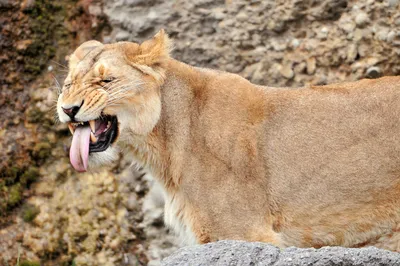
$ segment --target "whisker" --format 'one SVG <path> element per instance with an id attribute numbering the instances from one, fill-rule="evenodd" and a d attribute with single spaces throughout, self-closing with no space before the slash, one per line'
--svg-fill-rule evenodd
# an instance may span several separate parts
<path id="1" fill-rule="evenodd" d="M 111 90 L 115 90 L 117 88 L 121 86 L 123 86 L 126 84 L 120 80 L 116 80 L 118 81 L 113 81 L 108 84 L 106 84 L 106 85 L 102 87 L 107 89 L 106 90 L 107 92 Z"/>
<path id="2" fill-rule="evenodd" d="M 121 92 L 126 92 L 130 90 L 132 90 L 132 88 L 138 89 L 143 83 L 138 83 L 134 84 L 124 84 L 118 87 L 114 88 L 113 87 L 114 92 L 109 92 L 110 97 L 111 96 Z M 122 90 L 120 89 L 123 88 Z"/>
<path id="3" fill-rule="evenodd" d="M 120 100 L 121 100 L 130 96 L 131 95 L 120 95 L 122 96 L 112 98 L 107 101 L 111 103 L 112 102 L 114 102 Z"/>
<path id="4" fill-rule="evenodd" d="M 122 97 L 121 97 L 117 99 L 112 100 L 107 102 L 107 106 L 109 104 L 117 103 L 127 98 L 128 98 L 128 96 L 124 96 Z"/>
<path id="5" fill-rule="evenodd" d="M 54 81 L 55 81 L 58 94 L 59 95 L 62 93 L 62 89 L 59 82 L 58 82 L 57 78 L 53 75 L 52 74 Z"/>
<path id="6" fill-rule="evenodd" d="M 133 91 L 129 88 L 125 88 L 125 89 L 114 92 L 109 94 L 110 99 L 108 101 L 109 103 L 117 101 L 132 95 Z"/>
<path id="7" fill-rule="evenodd" d="M 118 94 L 120 95 L 116 95 L 109 98 L 108 102 L 117 101 L 127 97 L 131 96 L 131 94 Z"/>
<path id="8" fill-rule="evenodd" d="M 126 88 L 124 85 L 123 87 L 119 87 L 118 90 L 111 92 L 110 92 L 107 94 L 111 96 L 115 95 L 128 92 L 132 90 L 130 88 Z"/>
<path id="9" fill-rule="evenodd" d="M 68 73 L 69 71 L 70 70 L 61 69 L 57 69 L 54 71 L 59 72 Z"/>
<path id="10" fill-rule="evenodd" d="M 120 93 L 116 93 L 112 95 L 109 95 L 109 100 L 117 100 L 121 98 L 122 97 L 134 96 L 133 95 L 133 93 L 131 92 L 118 92 Z"/>
<path id="11" fill-rule="evenodd" d="M 60 63 L 55 61 L 56 60 L 52 60 L 50 61 L 56 64 L 61 67 L 68 69 L 68 67 Z"/>

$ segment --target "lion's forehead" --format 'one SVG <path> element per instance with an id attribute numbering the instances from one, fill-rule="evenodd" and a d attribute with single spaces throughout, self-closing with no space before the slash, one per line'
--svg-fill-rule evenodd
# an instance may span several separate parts
<path id="1" fill-rule="evenodd" d="M 113 77 L 122 78 L 125 80 L 129 80 L 133 78 L 137 78 L 128 62 L 124 53 L 124 49 L 119 46 L 111 45 L 107 45 L 102 51 L 94 56 L 87 56 L 77 63 L 74 68 L 69 69 L 69 72 L 63 84 L 74 84 L 74 89 L 79 87 L 84 84 L 92 83 L 96 82 L 98 78 L 102 78 Z"/>
<path id="2" fill-rule="evenodd" d="M 86 56 L 76 64 L 74 68 L 70 69 L 70 73 L 77 75 L 79 74 L 86 73 L 95 68 L 96 66 L 103 65 L 106 67 L 117 66 L 120 64 L 125 62 L 123 54 L 117 49 L 104 49 L 96 54 Z"/>

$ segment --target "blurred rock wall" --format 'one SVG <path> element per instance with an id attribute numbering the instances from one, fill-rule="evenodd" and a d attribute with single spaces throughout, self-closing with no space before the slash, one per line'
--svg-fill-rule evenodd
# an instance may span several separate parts
<path id="1" fill-rule="evenodd" d="M 274 86 L 301 86 L 309 84 L 324 84 L 347 80 L 355 80 L 365 77 L 373 78 L 383 75 L 397 75 L 400 71 L 398 62 L 400 50 L 400 8 L 398 0 L 364 0 L 360 1 L 342 0 L 317 0 L 235 1 L 231 0 L 163 1 L 158 0 L 146 1 L 111 0 L 106 2 L 104 11 L 108 16 L 114 29 L 111 41 L 127 40 L 132 41 L 142 41 L 154 35 L 160 28 L 164 28 L 175 41 L 174 57 L 185 62 L 193 65 L 219 69 L 237 73 L 259 84 Z"/>
<path id="2" fill-rule="evenodd" d="M 21 203 L 27 195 L 30 184 L 39 178 L 39 167 L 49 158 L 58 138 L 64 134 L 57 134 L 54 107 L 57 92 L 55 79 L 62 79 L 66 70 L 66 55 L 81 42 L 91 38 L 101 38 L 101 32 L 105 29 L 104 14 L 91 18 L 88 13 L 88 5 L 83 1 L 66 0 L 50 2 L 45 0 L 1 0 L 0 6 L 0 141 L 0 225 L 7 223 L 6 214 Z"/>
<path id="3" fill-rule="evenodd" d="M 56 52 L 96 36 L 106 42 L 126 40 L 140 42 L 152 37 L 160 28 L 164 28 L 175 42 L 174 57 L 189 64 L 234 72 L 258 84 L 291 87 L 313 84 L 321 84 L 399 74 L 400 30 L 400 5 L 398 0 L 267 0 L 263 1 L 231 0 L 178 0 L 172 1 L 150 0 L 117 0 L 65 1 L 68 5 L 55 10 L 70 19 L 64 25 L 69 43 L 58 42 L 58 37 L 48 37 L 55 41 L 43 43 L 49 54 L 40 59 L 38 74 L 30 75 L 25 80 L 24 60 L 31 43 L 25 31 L 15 37 L 19 23 L 9 23 L 8 16 L 19 22 L 22 15 L 33 14 L 31 19 L 41 22 L 37 13 L 52 9 L 52 4 L 34 6 L 47 1 L 14 1 L 0 0 L 0 10 L 5 14 L 0 21 L 2 36 L 0 43 L 4 49 L 12 42 L 12 51 L 0 55 L 1 62 L 20 62 L 16 69 L 1 68 L 0 114 L 8 119 L 0 122 L 1 157 L 0 196 L 0 210 L 8 210 L 11 187 L 18 192 L 12 202 L 16 208 L 1 217 L 7 221 L 0 225 L 0 265 L 4 261 L 14 264 L 20 248 L 23 259 L 39 262 L 43 265 L 59 265 L 71 263 L 78 265 L 155 265 L 179 246 L 174 237 L 163 227 L 162 194 L 152 178 L 129 167 L 130 157 L 122 158 L 114 167 L 82 175 L 73 172 L 67 158 L 70 139 L 66 127 L 53 122 L 52 102 L 56 99 L 49 86 L 53 73 L 61 83 L 66 70 L 62 65 L 67 63 Z M 19 180 L 28 180 L 30 189 L 22 190 Z M 99 27 L 106 19 L 111 26 L 112 32 Z M 18 166 L 15 174 L 11 166 Z M 1 42 L 11 37 L 10 42 Z M 27 11 L 20 11 L 28 6 Z"/>

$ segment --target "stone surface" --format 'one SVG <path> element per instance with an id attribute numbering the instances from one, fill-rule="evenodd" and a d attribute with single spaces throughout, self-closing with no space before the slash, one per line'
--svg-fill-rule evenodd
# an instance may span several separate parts
<path id="1" fill-rule="evenodd" d="M 69 164 L 66 158 L 68 146 L 64 145 L 63 141 L 68 135 L 66 126 L 57 124 L 54 118 L 57 95 L 57 79 L 61 81 L 65 75 L 66 56 L 81 42 L 94 37 L 101 38 L 103 24 L 98 16 L 89 17 L 84 1 L 9 0 L 0 2 L 0 120 L 0 265 L 16 265 L 17 259 L 24 265 L 23 261 L 44 265 L 58 265 L 55 261 L 64 255 L 64 243 L 56 243 L 64 229 L 60 224 L 58 219 L 51 219 L 58 215 L 58 210 L 48 208 L 56 199 L 52 198 L 54 191 L 66 178 L 71 176 L 71 172 L 65 171 Z M 71 262 L 74 257 L 71 256 L 64 261 Z M 92 242 L 88 241 L 87 247 L 93 247 Z M 49 166 L 57 165 L 58 169 Z M 35 200 L 41 197 L 41 201 Z"/>
<path id="2" fill-rule="evenodd" d="M 318 249 L 313 249 L 289 248 L 281 250 L 274 246 L 268 244 L 256 242 L 253 243 L 241 241 L 219 241 L 219 242 L 189 247 L 181 248 L 170 256 L 162 261 L 162 265 L 169 266 L 189 265 L 194 266 L 219 265 L 250 265 L 299 266 L 303 265 L 326 266 L 337 266 L 341 265 L 352 266 L 372 266 L 385 265 L 389 266 L 400 265 L 400 254 L 371 247 L 367 248 L 354 249 L 338 247 L 325 247 Z"/>
<path id="3" fill-rule="evenodd" d="M 68 158 L 59 158 L 59 161 L 51 164 L 46 164 L 43 170 L 43 179 L 35 185 L 36 195 L 29 198 L 29 203 L 38 207 L 40 211 L 31 224 L 20 223 L 25 232 L 22 237 L 22 248 L 31 251 L 37 256 L 41 257 L 63 251 L 63 257 L 57 257 L 57 264 L 66 264 L 72 261 L 77 265 L 115 265 L 127 261 L 125 265 L 147 264 L 147 258 L 144 254 L 143 240 L 144 236 L 142 222 L 144 218 L 141 208 L 144 197 L 135 195 L 135 188 L 139 185 L 143 186 L 145 191 L 149 190 L 143 173 L 136 171 L 128 166 L 132 160 L 129 156 L 110 168 L 125 169 L 117 173 L 103 168 L 96 171 L 77 175 L 68 165 Z M 37 258 L 24 252 L 25 257 L 32 260 Z M 51 194 L 42 188 L 43 186 L 52 188 Z M 131 203 L 136 205 L 131 211 L 127 208 Z M 129 257 L 130 252 L 135 255 L 135 260 Z M 65 175 L 70 178 L 64 179 Z"/>
<path id="4" fill-rule="evenodd" d="M 39 169 L 40 176 L 26 191 L 8 197 L 0 187 L 0 209 L 5 198 L 17 202 L 27 202 L 41 209 L 33 223 L 26 223 L 17 215 L 9 215 L 0 231 L 0 264 L 7 260 L 9 265 L 14 265 L 21 246 L 21 258 L 56 265 L 64 262 L 79 265 L 98 263 L 122 265 L 134 265 L 141 264 L 158 265 L 161 260 L 180 246 L 175 237 L 164 226 L 162 221 L 163 203 L 162 192 L 149 175 L 127 169 L 130 164 L 127 157 L 113 168 L 94 174 L 78 175 L 72 171 L 67 158 L 70 136 L 65 125 L 54 123 L 53 107 L 56 91 L 51 89 L 54 74 L 61 84 L 66 70 L 65 55 L 83 41 L 96 36 L 106 42 L 127 40 L 141 42 L 153 36 L 160 28 L 164 28 L 174 41 L 173 57 L 193 65 L 235 72 L 258 84 L 290 87 L 329 83 L 385 75 L 398 75 L 400 71 L 398 60 L 400 52 L 400 6 L 398 0 L 367 1 L 331 0 L 250 0 L 177 0 L 171 1 L 155 0 L 147 1 L 143 0 L 53 1 L 52 5 L 60 3 L 69 4 L 64 13 L 73 19 L 63 24 L 72 38 L 55 46 L 52 35 L 55 31 L 49 31 L 49 36 L 38 27 L 31 26 L 53 24 L 51 19 L 60 19 L 58 15 L 48 20 L 46 16 L 40 21 L 34 18 L 49 5 L 36 8 L 43 0 L 0 0 L 2 15 L 0 21 L 3 53 L 0 57 L 4 70 L 0 74 L 0 112 L 2 119 L 0 123 L 0 169 L 17 166 L 18 173 L 11 171 L 4 177 L 0 175 L 0 186 L 4 180 L 21 176 L 33 166 Z M 56 54 L 63 55 L 48 61 L 49 55 L 29 52 L 39 40 L 33 38 L 36 31 L 41 32 L 38 36 L 51 42 L 43 51 L 57 47 Z M 33 55 L 46 55 L 45 59 L 33 61 L 41 67 L 30 69 L 41 76 L 28 74 L 24 69 L 33 65 L 26 53 Z M 113 28 L 110 32 L 101 26 L 107 19 Z M 11 191 L 21 192 L 21 187 L 14 186 Z M 32 19 L 23 18 L 34 15 Z"/>
<path id="5" fill-rule="evenodd" d="M 241 1 L 207 0 L 187 1 L 183 0 L 167 1 L 133 1 L 111 0 L 105 2 L 104 12 L 108 15 L 113 28 L 109 42 L 121 39 L 139 42 L 143 41 L 154 35 L 160 28 L 164 28 L 174 41 L 174 57 L 192 65 L 208 67 L 237 73 L 256 83 L 273 86 L 300 86 L 312 84 L 324 84 L 347 80 L 356 80 L 367 76 L 367 68 L 379 66 L 381 75 L 395 75 L 400 73 L 397 57 L 400 53 L 399 25 L 395 21 L 400 22 L 400 15 L 398 1 L 348 1 L 344 0 L 302 1 L 297 0 L 263 1 Z"/>

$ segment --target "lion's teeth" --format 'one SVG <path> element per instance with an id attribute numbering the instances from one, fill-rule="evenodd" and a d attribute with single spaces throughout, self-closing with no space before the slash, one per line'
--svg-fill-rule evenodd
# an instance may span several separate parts
<path id="1" fill-rule="evenodd" d="M 90 120 L 89 123 L 90 127 L 92 132 L 95 133 L 96 131 L 95 125 L 95 121 L 94 120 Z"/>
<path id="2" fill-rule="evenodd" d="M 72 135 L 73 135 L 75 130 L 74 131 L 74 126 L 72 124 L 68 124 L 68 127 Z"/>
<path id="3" fill-rule="evenodd" d="M 90 138 L 92 143 L 96 143 L 97 141 L 97 139 L 93 132 L 90 133 Z"/>

